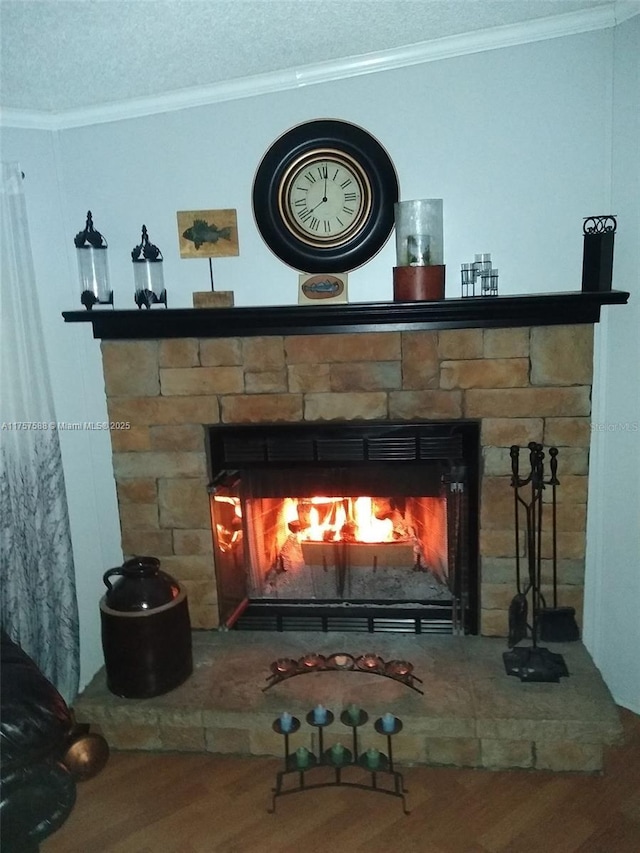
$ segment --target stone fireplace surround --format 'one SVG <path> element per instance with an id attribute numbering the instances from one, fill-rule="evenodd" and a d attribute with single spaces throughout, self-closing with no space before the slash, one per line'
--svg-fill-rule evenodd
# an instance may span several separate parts
<path id="1" fill-rule="evenodd" d="M 506 310 L 515 298 L 495 300 L 493 318 L 474 306 L 467 320 L 439 315 L 437 323 L 417 307 L 418 322 L 407 321 L 406 306 L 386 306 L 387 318 L 355 328 L 343 308 L 337 326 L 314 309 L 303 309 L 315 327 L 298 329 L 271 320 L 260 335 L 248 324 L 224 324 L 223 311 L 216 313 L 216 334 L 204 334 L 202 311 L 111 312 L 92 317 L 82 312 L 67 312 L 67 322 L 94 322 L 94 335 L 101 338 L 109 420 L 131 427 L 111 431 L 124 554 L 151 553 L 187 588 L 193 628 L 215 629 L 218 625 L 208 497 L 204 426 L 217 423 L 452 420 L 462 418 L 481 422 L 480 532 L 480 642 L 507 635 L 507 607 L 514 593 L 513 495 L 509 485 L 511 445 L 535 441 L 559 447 L 558 532 L 560 603 L 574 606 L 581 621 L 583 583 L 594 323 L 599 320 L 599 304 L 626 301 L 624 293 L 599 295 L 598 308 L 578 311 L 574 322 L 554 304 L 534 310 L 535 326 L 522 321 L 528 312 Z M 549 728 L 530 721 L 522 730 L 522 687 L 515 679 L 499 678 L 499 650 L 493 645 L 491 684 L 509 693 L 518 692 L 516 713 L 503 707 L 498 715 L 512 719 L 508 725 L 491 729 L 488 749 L 497 749 L 501 756 L 483 760 L 478 710 L 468 732 L 450 727 L 449 711 L 416 753 L 412 742 L 405 758 L 446 764 L 590 770 L 602 768 L 602 746 L 616 737 L 617 730 L 606 689 L 595 675 L 595 694 L 606 707 L 598 709 L 586 752 L 567 746 L 572 728 L 563 717 L 562 690 L 581 692 L 569 679 L 556 690 L 553 708 L 531 714 L 556 721 L 548 762 L 535 759 Z M 101 724 L 115 748 L 180 748 L 279 754 L 280 743 L 255 730 L 255 724 L 215 713 L 214 734 L 201 727 L 207 710 L 198 711 L 196 746 L 189 740 L 190 725 L 176 711 L 179 690 L 160 699 L 149 726 L 128 701 L 106 695 L 100 673 L 79 701 L 79 717 Z M 543 542 L 543 581 L 549 582 L 550 542 Z M 159 737 L 165 703 L 170 717 L 165 738 Z M 579 670 L 590 668 L 578 643 Z M 276 705 L 258 721 L 262 730 Z M 579 293 L 570 295 L 571 303 L 584 305 Z M 440 675 L 438 660 L 424 664 Z M 232 643 L 219 633 L 213 645 Z M 479 653 L 468 647 L 467 664 Z M 230 743 L 224 743 L 226 730 L 235 732 Z M 556 757 L 562 743 L 570 753 Z M 472 685 L 477 674 L 462 674 Z M 230 309 L 236 319 L 243 309 Z M 172 327 L 170 315 L 180 315 Z M 433 739 L 433 754 L 425 743 Z"/>
<path id="2" fill-rule="evenodd" d="M 511 445 L 534 441 L 559 446 L 560 475 L 558 525 L 560 601 L 581 611 L 584 560 L 593 328 L 589 325 L 503 329 L 388 332 L 309 337 L 304 335 L 219 339 L 198 338 L 140 341 L 102 341 L 102 351 L 110 422 L 131 424 L 130 428 L 111 431 L 124 554 L 152 554 L 160 558 L 164 569 L 186 585 L 194 628 L 218 627 L 203 425 L 342 420 L 431 420 L 478 419 L 481 423 L 482 462 L 480 504 L 481 634 L 505 636 L 507 606 L 514 593 L 513 495 L 509 485 Z M 543 554 L 550 558 L 549 541 Z"/>

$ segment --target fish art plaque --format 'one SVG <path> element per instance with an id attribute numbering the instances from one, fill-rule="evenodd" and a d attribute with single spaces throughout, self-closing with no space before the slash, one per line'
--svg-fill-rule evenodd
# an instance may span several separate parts
<path id="1" fill-rule="evenodd" d="M 239 250 L 236 209 L 219 209 L 217 210 L 177 211 L 179 247 L 181 258 L 226 257 L 239 255 Z"/>

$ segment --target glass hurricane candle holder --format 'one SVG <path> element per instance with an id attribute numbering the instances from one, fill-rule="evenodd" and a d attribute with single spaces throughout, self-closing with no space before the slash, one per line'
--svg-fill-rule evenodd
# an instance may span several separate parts
<path id="1" fill-rule="evenodd" d="M 133 266 L 135 290 L 135 302 L 138 308 L 146 307 L 148 309 L 157 304 L 167 305 L 167 298 L 163 275 L 163 259 L 162 254 L 158 247 L 150 243 L 146 227 L 143 223 L 141 243 L 134 248 L 131 253 Z"/>
<path id="2" fill-rule="evenodd" d="M 95 305 L 108 304 L 113 306 L 113 292 L 110 287 L 107 254 L 107 242 L 103 235 L 94 228 L 91 211 L 88 211 L 84 230 L 75 235 L 74 241 L 76 252 L 81 293 L 81 302 L 87 310 L 91 310 Z"/>
<path id="3" fill-rule="evenodd" d="M 443 261 L 443 199 L 423 199 L 395 203 L 396 250 L 397 265 L 394 269 L 394 300 L 399 301 L 418 301 L 444 298 L 444 281 L 445 269 Z"/>

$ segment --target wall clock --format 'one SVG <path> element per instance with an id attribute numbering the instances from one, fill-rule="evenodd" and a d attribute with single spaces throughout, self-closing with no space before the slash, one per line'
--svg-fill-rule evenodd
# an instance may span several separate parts
<path id="1" fill-rule="evenodd" d="M 399 189 L 395 168 L 386 150 L 373 136 L 361 127 L 340 120 L 320 119 L 301 124 L 287 131 L 271 145 L 260 162 L 254 179 L 252 197 L 254 219 L 263 239 L 276 256 L 295 269 L 305 272 L 347 272 L 360 266 L 372 258 L 387 241 L 394 225 L 394 204 L 398 201 Z"/>

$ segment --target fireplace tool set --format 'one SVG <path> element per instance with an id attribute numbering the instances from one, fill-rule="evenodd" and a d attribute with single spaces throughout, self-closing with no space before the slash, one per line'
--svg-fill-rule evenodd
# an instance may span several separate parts
<path id="1" fill-rule="evenodd" d="M 510 448 L 514 501 L 515 551 L 517 592 L 509 607 L 509 650 L 502 655 L 507 674 L 517 676 L 524 682 L 558 682 L 561 676 L 566 678 L 569 674 L 563 656 L 538 645 L 538 639 L 548 642 L 565 642 L 579 639 L 579 631 L 575 618 L 575 608 L 558 606 L 557 595 L 557 488 L 560 484 L 557 476 L 558 460 L 558 448 L 549 448 L 549 479 L 545 480 L 543 445 L 532 442 L 528 444 L 530 469 L 526 477 L 520 477 L 519 464 L 520 448 L 515 445 Z M 542 592 L 542 559 L 543 493 L 547 486 L 551 488 L 551 502 L 552 589 L 553 606 L 549 607 Z M 514 647 L 528 636 L 531 640 L 531 646 Z M 526 573 L 521 564 L 521 554 L 524 550 L 526 557 Z M 524 514 L 525 523 L 522 531 L 521 519 Z M 529 599 L 531 603 L 531 617 L 529 620 Z"/>
<path id="2" fill-rule="evenodd" d="M 338 741 L 326 750 L 324 742 L 324 729 L 334 723 L 334 713 L 320 705 L 306 714 L 306 722 L 317 730 L 317 754 L 303 746 L 290 752 L 289 737 L 300 729 L 301 722 L 297 717 L 285 712 L 272 723 L 272 730 L 284 737 L 284 770 L 278 771 L 269 813 L 274 813 L 277 798 L 284 795 L 320 788 L 342 786 L 377 792 L 401 798 L 405 815 L 410 813 L 406 805 L 403 775 L 394 768 L 392 737 L 403 729 L 402 721 L 390 713 L 386 713 L 374 722 L 374 730 L 380 735 L 386 736 L 386 754 L 374 748 L 364 750 L 360 747 L 358 729 L 369 721 L 369 716 L 365 710 L 352 705 L 341 712 L 340 722 L 351 729 L 351 750 Z M 284 788 L 284 779 L 291 774 L 297 778 L 297 784 Z"/>

